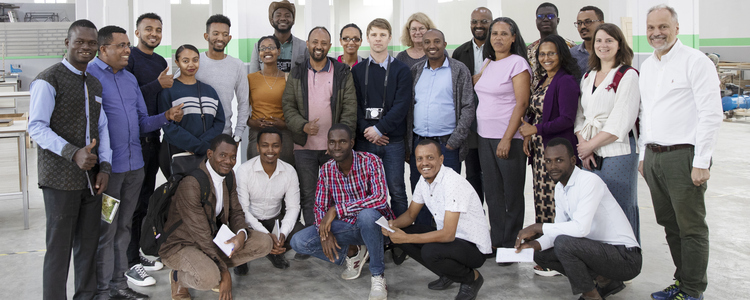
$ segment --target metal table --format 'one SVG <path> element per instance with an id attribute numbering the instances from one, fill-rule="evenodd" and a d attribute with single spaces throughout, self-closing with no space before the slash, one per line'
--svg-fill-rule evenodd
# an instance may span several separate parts
<path id="1" fill-rule="evenodd" d="M 12 107 L 8 107 L 6 106 L 0 107 L 0 109 L 8 109 L 13 108 L 15 114 L 16 112 L 17 114 L 18 107 L 18 103 L 17 98 L 25 98 L 30 97 L 30 92 L 28 91 L 23 91 L 19 92 L 0 92 L 0 101 L 7 99 L 12 99 L 13 101 L 13 105 Z"/>
<path id="2" fill-rule="evenodd" d="M 20 188 L 21 192 L 13 192 L 0 194 L 0 199 L 11 199 L 21 196 L 23 204 L 24 222 L 24 229 L 29 229 L 29 205 L 28 182 L 27 157 L 25 143 L 25 137 L 27 129 L 28 121 L 24 120 L 14 120 L 13 125 L 6 127 L 0 127 L 0 138 L 17 138 L 18 142 L 19 160 Z"/>

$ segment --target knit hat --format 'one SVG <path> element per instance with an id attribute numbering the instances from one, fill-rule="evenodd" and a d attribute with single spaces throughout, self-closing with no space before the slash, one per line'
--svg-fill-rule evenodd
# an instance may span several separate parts
<path id="1" fill-rule="evenodd" d="M 284 8 L 288 9 L 291 13 L 293 18 L 295 17 L 295 7 L 293 3 L 291 3 L 287 0 L 282 0 L 280 1 L 272 2 L 269 7 L 269 21 L 272 25 L 273 23 L 273 14 L 277 9 Z"/>

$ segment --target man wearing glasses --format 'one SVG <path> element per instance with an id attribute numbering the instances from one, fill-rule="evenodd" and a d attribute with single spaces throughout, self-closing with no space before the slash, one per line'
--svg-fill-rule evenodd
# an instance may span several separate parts
<path id="1" fill-rule="evenodd" d="M 589 49 L 592 49 L 594 38 L 593 33 L 599 25 L 604 23 L 604 14 L 600 8 L 593 6 L 584 6 L 579 12 L 577 16 L 577 21 L 573 23 L 584 42 L 571 48 L 571 55 L 577 60 L 580 71 L 579 81 L 588 70 Z"/>
<path id="2" fill-rule="evenodd" d="M 489 24 L 493 21 L 492 13 L 487 7 L 477 7 L 471 14 L 470 29 L 474 38 L 460 46 L 453 52 L 452 58 L 462 62 L 466 65 L 472 75 L 478 74 L 482 68 L 482 63 L 484 59 L 482 55 L 483 50 L 486 39 L 489 35 Z M 476 130 L 476 120 L 471 125 L 471 130 L 467 139 L 469 150 L 465 160 L 466 170 L 466 178 L 471 184 L 482 202 L 484 201 L 484 196 L 482 182 L 482 176 L 477 147 L 478 136 Z M 477 104 L 475 100 L 475 108 Z"/>
<path id="3" fill-rule="evenodd" d="M 545 2 L 538 6 L 536 13 L 536 26 L 540 33 L 540 39 L 535 41 L 529 45 L 527 49 L 529 63 L 533 70 L 535 75 L 532 79 L 532 83 L 531 88 L 533 89 L 537 84 L 539 79 L 536 75 L 536 69 L 539 67 L 536 61 L 536 54 L 541 40 L 550 35 L 559 35 L 557 31 L 557 27 L 560 21 L 558 9 L 553 3 Z M 577 44 L 571 40 L 564 38 L 567 45 L 571 48 Z"/>
<path id="4" fill-rule="evenodd" d="M 141 188 L 145 175 L 140 137 L 140 133 L 158 130 L 171 121 L 179 122 L 182 118 L 182 106 L 176 106 L 162 114 L 149 116 L 136 77 L 125 69 L 131 52 L 130 44 L 126 31 L 122 28 L 115 26 L 107 26 L 98 31 L 99 56 L 90 62 L 87 71 L 101 82 L 102 90 L 101 104 L 108 120 L 109 135 L 112 152 L 112 170 L 105 194 L 120 200 L 120 205 L 117 213 L 111 223 L 100 221 L 99 242 L 96 258 L 97 266 L 97 299 L 150 299 L 147 295 L 139 293 L 129 288 L 124 273 L 129 270 L 126 252 L 129 245 L 131 236 L 132 217 L 138 202 Z"/>

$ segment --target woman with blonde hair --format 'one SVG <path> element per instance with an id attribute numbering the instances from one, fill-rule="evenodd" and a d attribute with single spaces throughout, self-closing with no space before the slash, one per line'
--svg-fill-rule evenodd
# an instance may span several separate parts
<path id="1" fill-rule="evenodd" d="M 395 58 L 404 63 L 411 68 L 414 65 L 420 62 L 424 62 L 426 58 L 422 43 L 422 36 L 428 30 L 436 28 L 434 24 L 426 14 L 418 12 L 410 16 L 405 23 L 406 24 L 403 30 L 401 40 L 402 44 L 409 47 L 404 51 L 400 52 Z"/>

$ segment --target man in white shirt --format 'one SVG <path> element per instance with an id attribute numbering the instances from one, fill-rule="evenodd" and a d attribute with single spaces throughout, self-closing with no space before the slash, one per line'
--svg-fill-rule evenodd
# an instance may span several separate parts
<path id="1" fill-rule="evenodd" d="M 239 201 L 243 209 L 246 221 L 253 229 L 270 235 L 274 242 L 273 250 L 267 257 L 277 269 L 285 269 L 289 267 L 289 262 L 284 258 L 284 253 L 292 247 L 288 244 L 292 235 L 304 227 L 297 221 L 300 210 L 300 197 L 299 184 L 296 171 L 291 165 L 279 159 L 282 145 L 282 136 L 280 131 L 274 127 L 267 127 L 260 130 L 257 137 L 257 147 L 259 155 L 242 164 L 237 171 L 237 189 Z M 235 274 L 246 275 L 249 267 L 245 264 L 235 268 Z M 279 228 L 275 229 L 277 221 Z M 278 236 L 274 231 L 278 229 Z"/>
<path id="2" fill-rule="evenodd" d="M 679 31 L 678 15 L 673 8 L 665 5 L 657 5 L 649 10 L 647 18 L 647 35 L 649 43 L 656 51 L 642 64 L 639 82 L 641 94 L 640 135 L 640 159 L 639 170 L 649 186 L 658 224 L 664 226 L 667 240 L 676 270 L 674 274 L 675 284 L 651 295 L 653 299 L 703 299 L 703 293 L 707 286 L 706 272 L 709 253 L 709 242 L 704 195 L 710 175 L 709 168 L 720 125 L 723 119 L 718 78 L 713 64 L 702 52 L 682 44 L 677 38 Z"/>
<path id="3" fill-rule="evenodd" d="M 642 262 L 641 250 L 629 222 L 621 208 L 604 183 L 595 173 L 581 171 L 576 165 L 576 159 L 572 145 L 566 138 L 554 138 L 548 144 L 545 150 L 544 159 L 549 174 L 556 183 L 555 190 L 555 223 L 537 223 L 527 227 L 520 231 L 515 245 L 517 252 L 525 248 L 535 249 L 534 260 L 539 266 L 555 270 L 567 276 L 571 285 L 573 294 L 582 294 L 579 299 L 596 300 L 616 293 L 625 288 L 623 281 L 630 280 L 640 273 Z M 537 240 L 531 239 L 539 234 L 543 234 Z"/>
<path id="4" fill-rule="evenodd" d="M 430 139 L 422 139 L 415 149 L 415 161 L 422 176 L 416 186 L 412 201 L 407 211 L 394 220 L 388 222 L 394 233 L 382 228 L 382 233 L 390 238 L 392 242 L 398 244 L 408 255 L 440 277 L 427 285 L 429 289 L 438 290 L 446 289 L 454 282 L 462 283 L 456 300 L 475 299 L 483 283 L 483 278 L 477 269 L 482 266 L 485 260 L 484 255 L 492 252 L 489 230 L 482 204 L 471 184 L 464 178 L 453 170 L 442 165 L 444 158 L 441 152 L 441 146 L 437 141 Z M 427 225 L 412 224 L 425 204 L 434 217 L 437 229 Z"/>

